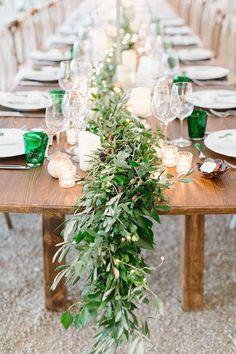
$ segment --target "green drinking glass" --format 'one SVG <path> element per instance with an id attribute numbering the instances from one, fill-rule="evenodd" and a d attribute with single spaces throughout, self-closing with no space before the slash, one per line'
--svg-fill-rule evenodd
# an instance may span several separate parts
<path id="1" fill-rule="evenodd" d="M 58 102 L 60 107 L 61 113 L 62 111 L 62 104 L 65 93 L 65 91 L 63 90 L 52 90 L 48 92 L 50 93 L 49 94 L 52 98 L 54 102 Z"/>
<path id="2" fill-rule="evenodd" d="M 188 129 L 189 137 L 193 140 L 202 140 L 204 137 L 206 128 L 207 120 L 207 112 L 203 110 L 194 110 L 192 114 L 188 117 L 187 118 Z"/>
<path id="3" fill-rule="evenodd" d="M 28 132 L 23 135 L 25 148 L 26 161 L 29 166 L 36 167 L 42 165 L 45 157 L 45 154 L 48 142 L 48 136 L 46 133 L 42 132 L 36 132 L 30 131 L 32 132 Z"/>
<path id="4" fill-rule="evenodd" d="M 175 76 L 173 80 L 174 83 L 188 82 L 192 82 L 192 80 L 187 76 L 181 75 L 183 76 Z"/>

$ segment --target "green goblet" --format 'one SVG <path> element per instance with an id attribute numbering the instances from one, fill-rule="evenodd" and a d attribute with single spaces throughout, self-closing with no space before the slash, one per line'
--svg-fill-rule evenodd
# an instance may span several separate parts
<path id="1" fill-rule="evenodd" d="M 24 138 L 26 161 L 29 166 L 36 167 L 42 165 L 45 157 L 45 154 L 48 142 L 48 136 L 46 133 L 42 132 L 35 132 L 31 131 L 24 134 L 23 138 Z"/>

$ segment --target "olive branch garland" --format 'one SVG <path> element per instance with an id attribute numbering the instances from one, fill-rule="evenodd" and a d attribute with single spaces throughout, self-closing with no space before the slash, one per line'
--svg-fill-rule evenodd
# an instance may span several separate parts
<path id="1" fill-rule="evenodd" d="M 80 299 L 61 315 L 61 322 L 66 330 L 73 324 L 78 329 L 95 320 L 97 329 L 91 354 L 116 353 L 119 346 L 127 342 L 131 343 L 130 354 L 134 353 L 137 348 L 141 349 L 143 340 L 149 340 L 150 335 L 148 321 L 151 317 L 157 319 L 160 312 L 160 303 L 156 294 L 150 289 L 146 277 L 153 269 L 146 264 L 141 249 L 153 249 L 154 245 L 153 222 L 160 223 L 159 212 L 169 210 L 168 201 L 165 195 L 165 190 L 171 187 L 174 182 L 170 180 L 163 183 L 160 176 L 154 177 L 161 164 L 155 149 L 161 136 L 160 131 L 154 134 L 146 130 L 141 121 L 127 110 L 127 96 L 114 86 L 113 79 L 116 71 L 115 56 L 115 48 L 108 54 L 99 68 L 95 69 L 91 85 L 97 93 L 92 93 L 93 109 L 93 119 L 89 121 L 88 130 L 100 136 L 103 147 L 94 154 L 88 175 L 83 182 L 83 195 L 74 207 L 75 213 L 66 224 L 63 233 L 64 239 L 54 257 L 61 263 L 69 252 L 76 250 L 76 254 L 70 263 L 58 267 L 59 272 L 55 278 L 52 287 L 53 291 L 64 276 L 68 285 L 76 286 L 81 280 L 85 281 Z M 122 35 L 126 42 L 123 47 L 132 47 L 132 37 L 128 26 Z M 151 307 L 151 316 L 140 316 L 139 311 L 145 304 Z M 183 182 L 189 182 L 191 179 L 178 179 Z"/>

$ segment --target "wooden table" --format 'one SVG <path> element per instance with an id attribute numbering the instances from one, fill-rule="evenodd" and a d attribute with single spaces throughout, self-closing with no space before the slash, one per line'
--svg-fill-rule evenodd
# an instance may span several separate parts
<path id="1" fill-rule="evenodd" d="M 56 244 L 61 242 L 60 231 L 65 215 L 73 212 L 72 206 L 81 195 L 82 188 L 78 185 L 70 189 L 63 189 L 59 187 L 58 181 L 50 177 L 47 172 L 47 162 L 41 167 L 25 171 L 18 171 L 0 170 L 0 211 L 4 212 L 27 213 L 33 213 L 42 214 L 43 226 L 44 269 L 45 287 L 45 304 L 47 309 L 56 310 L 63 308 L 66 303 L 66 289 L 62 280 L 54 292 L 51 292 L 50 287 L 56 274 L 54 269 L 59 265 L 51 262 L 56 249 Z M 200 178 L 197 171 L 193 173 L 193 182 L 188 184 L 180 184 L 168 192 L 172 209 L 167 214 L 184 215 L 185 219 L 183 230 L 181 253 L 182 304 L 183 310 L 199 310 L 203 308 L 204 238 L 204 219 L 206 214 L 231 214 L 236 213 L 236 194 L 232 191 L 236 191 L 236 171 L 231 170 L 216 181 Z M 7 127 L 19 127 L 27 123 L 27 129 L 44 125 L 44 120 L 39 118 L 8 118 L 0 118 L 0 128 Z M 207 130 L 214 130 L 230 128 L 236 128 L 236 117 L 222 119 L 209 117 Z M 171 138 L 178 136 L 179 128 L 179 121 L 175 121 L 170 124 L 169 134 Z M 24 157 L 7 159 L 1 162 L 18 163 L 24 163 Z M 193 152 L 195 162 L 198 154 L 192 146 L 188 149 Z M 213 157 L 217 155 L 205 149 L 206 154 Z M 230 157 L 228 161 L 236 164 Z M 154 126 L 155 121 L 151 121 Z"/>

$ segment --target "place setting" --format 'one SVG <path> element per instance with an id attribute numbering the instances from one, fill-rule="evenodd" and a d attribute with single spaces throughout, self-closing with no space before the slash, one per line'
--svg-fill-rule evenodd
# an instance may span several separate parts
<path id="1" fill-rule="evenodd" d="M 71 52 L 68 50 L 62 50 L 55 48 L 51 48 L 53 49 L 43 50 L 37 50 L 31 53 L 31 58 L 34 62 L 35 63 L 39 65 L 48 65 L 48 63 L 53 63 L 57 64 L 65 60 L 70 60 L 71 58 Z"/>

